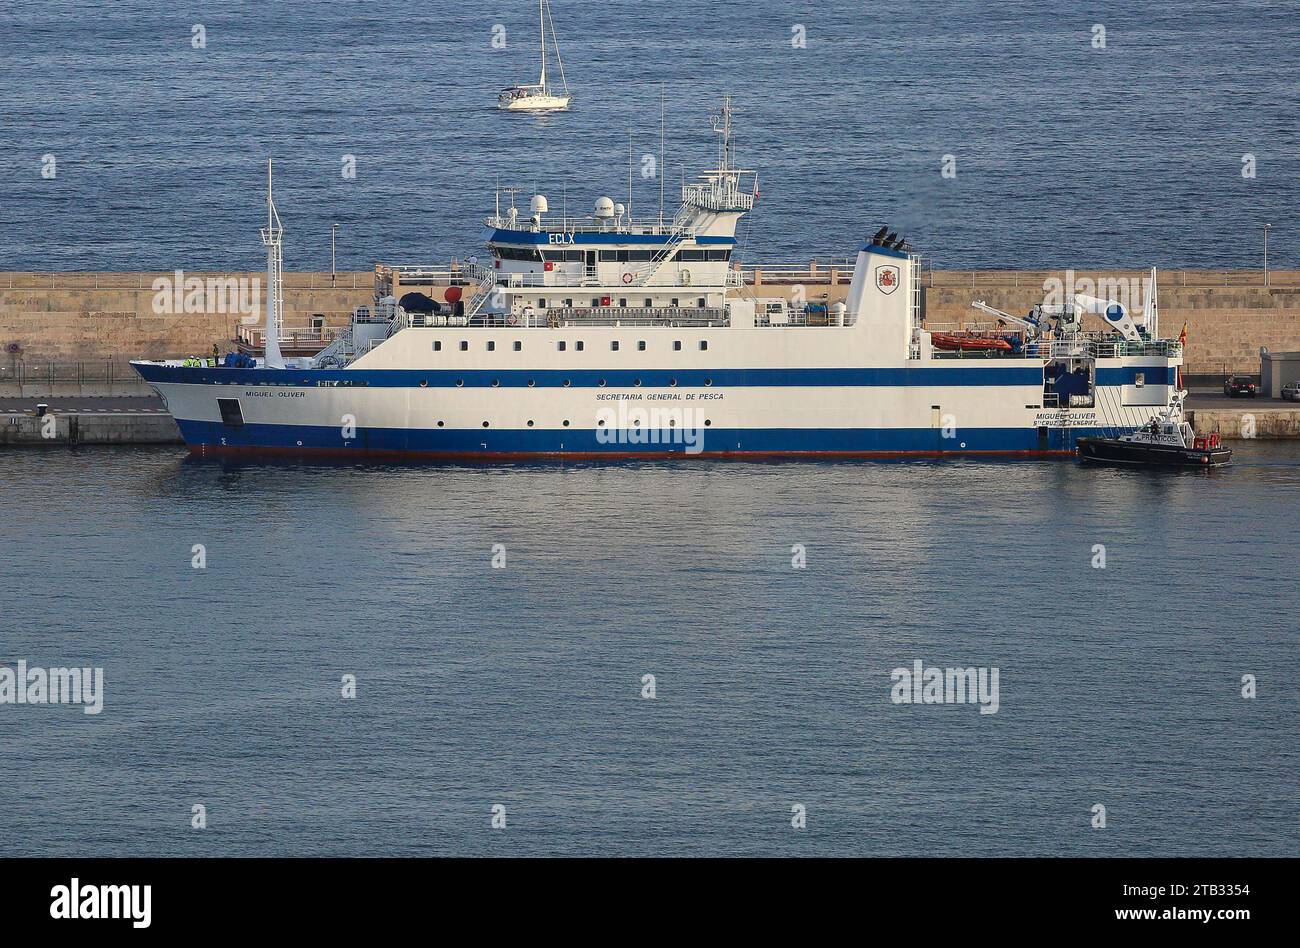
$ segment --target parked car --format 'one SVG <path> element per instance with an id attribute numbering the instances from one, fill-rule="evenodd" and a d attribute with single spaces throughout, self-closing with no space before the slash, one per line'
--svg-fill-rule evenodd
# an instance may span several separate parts
<path id="1" fill-rule="evenodd" d="M 1229 397 L 1236 397 L 1241 396 L 1254 398 L 1257 394 L 1257 386 L 1249 377 L 1235 376 L 1226 379 L 1223 388 L 1224 394 Z"/>
<path id="2" fill-rule="evenodd" d="M 1300 401 L 1300 381 L 1291 381 L 1284 386 L 1281 392 L 1281 397 L 1286 400 L 1296 401 Z"/>

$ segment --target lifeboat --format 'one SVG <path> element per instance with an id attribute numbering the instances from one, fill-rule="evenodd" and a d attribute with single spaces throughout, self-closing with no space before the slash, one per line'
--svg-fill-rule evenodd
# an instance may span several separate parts
<path id="1" fill-rule="evenodd" d="M 1000 337 L 975 335 L 968 333 L 950 333 L 932 332 L 931 337 L 931 342 L 937 349 L 952 351 L 1011 351 L 1013 347 L 1009 341 Z"/>

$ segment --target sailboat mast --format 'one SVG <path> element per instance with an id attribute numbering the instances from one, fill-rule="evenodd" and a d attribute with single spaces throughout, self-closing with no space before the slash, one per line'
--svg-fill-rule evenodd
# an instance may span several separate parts
<path id="1" fill-rule="evenodd" d="M 541 71 L 539 83 L 545 93 L 546 79 L 546 46 L 544 4 L 546 0 L 539 0 L 539 26 L 541 50 Z"/>

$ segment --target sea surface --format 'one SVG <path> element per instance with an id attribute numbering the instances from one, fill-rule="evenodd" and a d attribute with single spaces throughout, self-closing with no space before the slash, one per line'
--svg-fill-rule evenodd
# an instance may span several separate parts
<path id="1" fill-rule="evenodd" d="M 1085 469 L 1071 461 L 806 463 L 672 462 L 491 466 L 235 465 L 191 460 L 173 447 L 0 450 L 0 665 L 102 667 L 105 703 L 97 716 L 66 705 L 0 705 L 0 855 L 606 854 L 1287 856 L 1300 846 L 1295 793 L 1300 769 L 1300 597 L 1296 585 L 1296 537 L 1300 529 L 1300 446 L 1238 441 L 1233 467 L 1187 474 Z M 922 664 L 999 669 L 998 707 L 894 704 L 891 672 Z M 1243 698 L 1243 676 L 1255 676 L 1256 698 Z"/>
<path id="2" fill-rule="evenodd" d="M 1264 224 L 1271 223 L 1270 260 L 1275 267 L 1300 267 L 1300 13 L 1294 0 L 1152 2 L 845 2 L 551 0 L 573 104 L 571 112 L 539 118 L 505 114 L 494 108 L 497 89 L 537 78 L 537 6 L 524 0 L 465 3 L 448 0 L 213 2 L 43 0 L 0 3 L 0 270 L 261 269 L 265 160 L 274 157 L 288 269 L 328 269 L 333 222 L 340 270 L 369 270 L 374 263 L 433 264 L 482 252 L 483 224 L 497 186 L 547 193 L 554 212 L 587 213 L 600 194 L 626 201 L 629 145 L 635 168 L 631 202 L 637 216 L 658 215 L 660 175 L 642 178 L 643 156 L 658 155 L 662 91 L 667 157 L 662 173 L 670 202 L 681 181 L 714 161 L 707 111 L 728 91 L 735 95 L 737 159 L 760 173 L 761 202 L 739 231 L 743 260 L 791 265 L 849 257 L 882 222 L 900 230 L 935 267 L 1260 267 Z M 348 155 L 355 159 L 355 179 L 342 176 Z M 940 176 L 949 155 L 957 176 Z"/>

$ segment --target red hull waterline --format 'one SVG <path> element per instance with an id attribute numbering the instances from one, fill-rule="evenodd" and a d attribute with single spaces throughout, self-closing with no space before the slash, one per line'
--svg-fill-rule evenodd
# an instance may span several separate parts
<path id="1" fill-rule="evenodd" d="M 1036 450 L 864 451 L 704 451 L 693 454 L 677 451 L 521 452 L 464 452 L 253 446 L 192 445 L 187 448 L 194 457 L 261 457 L 422 461 L 473 461 L 487 463 L 542 460 L 620 461 L 635 460 L 705 459 L 710 460 L 833 459 L 938 459 L 960 457 L 1019 458 L 1075 457 L 1074 449 Z"/>

